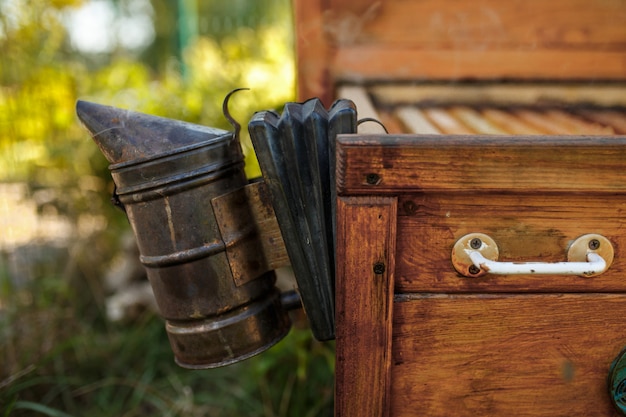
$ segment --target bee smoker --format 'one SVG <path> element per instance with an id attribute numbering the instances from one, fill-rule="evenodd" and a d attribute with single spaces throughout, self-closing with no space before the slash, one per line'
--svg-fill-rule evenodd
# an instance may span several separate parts
<path id="1" fill-rule="evenodd" d="M 142 263 L 145 268 L 177 362 L 182 367 L 198 369 L 228 365 L 266 350 L 284 337 L 291 327 L 286 305 L 301 304 L 276 290 L 274 269 L 291 263 L 294 268 L 301 299 L 317 340 L 334 339 L 334 252 L 330 227 L 330 202 L 317 201 L 318 212 L 289 211 L 307 193 L 328 200 L 332 177 L 327 150 L 319 155 L 294 153 L 294 145 L 313 151 L 312 146 L 329 146 L 328 136 L 356 131 L 356 112 L 352 102 L 340 104 L 328 113 L 319 102 L 287 105 L 293 110 L 279 119 L 274 112 L 260 112 L 250 130 L 265 175 L 268 166 L 288 159 L 292 165 L 309 158 L 316 174 L 316 183 L 303 183 L 298 194 L 284 195 L 283 188 L 295 191 L 290 172 L 282 172 L 280 177 L 273 177 L 269 187 L 264 179 L 249 184 L 244 173 L 243 154 L 238 140 L 239 126 L 227 113 L 228 95 L 224 102 L 224 113 L 236 130 L 231 132 L 82 101 L 77 101 L 77 115 L 110 164 L 109 168 L 116 187 L 112 201 L 125 211 L 136 238 Z M 292 149 L 291 153 L 262 152 L 278 141 Z M 324 239 L 316 237 L 324 231 Z"/>

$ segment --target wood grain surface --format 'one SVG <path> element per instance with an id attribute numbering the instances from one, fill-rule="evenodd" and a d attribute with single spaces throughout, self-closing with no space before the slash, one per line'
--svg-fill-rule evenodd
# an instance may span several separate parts
<path id="1" fill-rule="evenodd" d="M 622 324 L 626 310 L 626 295 L 581 294 L 519 295 L 424 295 L 401 296 L 394 306 L 393 355 L 391 404 L 392 416 L 459 416 L 618 416 L 609 401 L 606 380 L 610 364 L 626 343 L 626 330 Z"/>
<path id="2" fill-rule="evenodd" d="M 337 257 L 336 296 L 336 343 L 335 416 L 341 417 L 388 416 L 390 382 L 389 371 L 391 360 L 391 322 L 392 316 L 395 240 L 396 202 L 394 198 L 359 197 L 355 198 L 339 198 L 337 206 Z"/>
<path id="3" fill-rule="evenodd" d="M 468 136 L 424 135 L 340 135 L 337 144 L 337 179 L 338 193 L 389 195 L 414 192 L 445 192 L 449 191 L 473 193 L 478 191 L 499 192 L 573 192 L 577 193 L 596 192 L 616 193 L 626 191 L 626 136 L 490 136 L 472 135 Z M 367 179 L 372 173 L 380 179 L 372 184 Z"/>
<path id="4" fill-rule="evenodd" d="M 411 136 L 341 136 L 338 141 L 337 178 L 341 204 L 338 241 L 338 268 L 343 277 L 337 295 L 343 313 L 337 315 L 337 328 L 345 328 L 337 342 L 337 415 L 400 416 L 617 416 L 608 396 L 606 380 L 610 364 L 626 344 L 626 331 L 623 325 L 626 309 L 625 262 L 623 258 L 626 197 L 624 186 L 624 137 L 603 137 Z M 564 261 L 569 243 L 584 233 L 599 233 L 610 239 L 616 257 L 608 272 L 593 278 L 530 275 L 465 278 L 455 272 L 451 263 L 451 249 L 457 239 L 470 232 L 488 233 L 498 244 L 502 261 Z M 378 226 L 376 211 L 365 203 L 385 199 L 393 200 L 397 218 L 384 221 L 395 231 L 395 251 L 388 255 L 395 264 L 392 281 L 394 286 L 393 314 L 381 312 L 389 306 L 390 289 L 384 290 L 365 279 L 372 262 L 370 240 L 378 234 L 384 242 L 392 237 Z M 391 343 L 387 338 L 381 325 L 392 331 Z"/>
<path id="5" fill-rule="evenodd" d="M 398 235 L 396 263 L 396 291 L 407 292 L 626 292 L 626 259 L 621 255 L 626 245 L 626 215 L 626 193 L 582 193 L 555 193 L 549 194 L 517 193 L 434 193 L 404 194 L 399 197 Z M 517 262 L 567 262 L 567 252 L 572 240 L 589 233 L 601 234 L 610 241 L 616 254 L 614 261 L 606 272 L 596 277 L 585 277 L 562 275 L 488 275 L 478 278 L 467 278 L 454 271 L 451 260 L 452 249 L 456 241 L 467 233 L 484 233 L 493 238 L 498 246 L 500 261 Z"/>
<path id="6" fill-rule="evenodd" d="M 377 1 L 371 0 L 295 0 L 295 14 L 297 62 L 299 78 L 298 95 L 301 100 L 316 96 L 326 101 L 332 100 L 335 86 L 339 81 L 366 82 L 376 81 L 491 80 L 622 80 L 626 80 L 626 0 L 598 1 L 572 0 L 519 0 L 511 1 L 489 0 L 464 1 L 454 0 L 422 0 L 418 1 L 392 0 Z"/>

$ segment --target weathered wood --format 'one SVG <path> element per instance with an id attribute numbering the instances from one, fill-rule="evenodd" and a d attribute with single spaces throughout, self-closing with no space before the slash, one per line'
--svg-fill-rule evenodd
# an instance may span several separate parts
<path id="1" fill-rule="evenodd" d="M 374 119 L 380 121 L 380 116 L 376 110 L 365 88 L 361 86 L 340 86 L 337 91 L 338 98 L 349 99 L 355 103 L 358 113 L 358 119 Z M 385 132 L 382 126 L 374 122 L 368 122 L 358 125 L 358 134 L 381 134 Z"/>
<path id="2" fill-rule="evenodd" d="M 401 122 L 392 111 L 386 110 L 379 110 L 380 121 L 381 121 L 387 130 L 388 133 L 393 134 L 402 134 L 405 130 Z"/>
<path id="3" fill-rule="evenodd" d="M 385 47 L 358 44 L 353 46 L 338 49 L 334 52 L 331 64 L 335 78 L 339 80 L 357 82 L 365 80 L 394 81 L 425 80 L 460 80 L 470 78 L 482 80 L 491 80 L 501 78 L 521 80 L 554 79 L 558 80 L 587 79 L 594 76 L 604 80 L 623 80 L 626 72 L 625 56 L 626 52 L 595 50 L 482 50 L 457 51 L 445 50 L 426 50 L 417 47 L 413 49 L 405 47 L 401 48 L 393 46 Z"/>
<path id="4" fill-rule="evenodd" d="M 543 111 L 553 103 L 594 103 L 601 106 L 625 106 L 626 56 L 626 0 L 591 2 L 584 0 L 523 1 L 393 0 L 297 0 L 296 25 L 315 29 L 313 37 L 298 32 L 299 99 L 318 96 L 330 101 L 337 86 L 356 84 L 368 103 L 357 106 L 360 114 L 373 101 L 381 118 L 398 125 L 401 105 L 419 107 L 418 119 L 432 124 L 445 135 L 341 137 L 337 144 L 337 190 L 341 207 L 338 213 L 338 280 L 336 416 L 404 416 L 497 415 L 501 416 L 616 415 L 608 399 L 606 380 L 609 364 L 626 343 L 622 322 L 626 304 L 626 261 L 620 253 L 626 242 L 622 235 L 626 205 L 626 137 L 608 136 L 607 125 L 624 134 L 622 114 L 590 111 L 564 113 Z M 601 233 L 615 244 L 616 257 L 608 272 L 595 278 L 522 276 L 462 278 L 453 269 L 450 259 L 453 243 L 466 232 L 486 232 L 498 242 L 501 261 L 565 261 L 568 242 L 585 233 Z M 396 265 L 387 281 L 371 286 L 372 241 L 387 242 L 396 249 L 386 254 Z M 385 219 L 395 236 L 376 223 L 376 210 L 397 211 L 397 220 Z M 475 133 L 518 134 L 533 136 L 449 136 L 445 134 L 470 135 Z M 394 208 L 364 203 L 388 198 Z M 595 134 L 599 137 L 553 137 L 540 135 Z M 397 292 L 392 314 L 387 311 L 392 288 Z M 391 377 L 387 352 L 393 346 Z M 393 325 L 393 344 L 388 340 Z"/>
<path id="5" fill-rule="evenodd" d="M 610 402 L 606 382 L 609 366 L 626 342 L 626 331 L 623 325 L 626 303 L 626 295 L 581 294 L 511 295 L 485 296 L 424 294 L 402 296 L 394 305 L 392 412 L 393 417 L 414 416 L 550 416 L 618 416 Z"/>
<path id="6" fill-rule="evenodd" d="M 510 134 L 521 135 L 538 135 L 543 133 L 541 131 L 513 116 L 511 113 L 497 109 L 490 108 L 492 109 L 485 109 L 481 112 L 487 119 L 503 128 Z"/>
<path id="7" fill-rule="evenodd" d="M 328 65 L 330 54 L 330 46 L 326 37 L 324 26 L 325 25 L 323 13 L 322 0 L 297 0 L 293 2 L 294 12 L 294 19 L 296 23 L 295 49 L 298 66 L 296 74 L 297 94 L 299 101 L 304 101 L 314 97 L 319 98 L 327 106 L 331 105 L 334 95 L 334 85 L 331 80 Z"/>
<path id="8" fill-rule="evenodd" d="M 423 0 L 417 1 L 387 0 L 382 6 L 378 15 L 364 28 L 360 39 L 373 38 L 386 45 L 407 42 L 426 47 L 431 45 L 450 50 L 461 49 L 475 50 L 496 49 L 565 49 L 577 47 L 581 50 L 595 48 L 603 50 L 619 50 L 623 52 L 624 30 L 623 23 L 626 18 L 626 2 L 619 0 L 596 2 L 581 0 L 554 0 L 547 2 L 540 0 L 531 0 L 504 2 L 493 0 L 460 1 L 456 0 Z"/>
<path id="9" fill-rule="evenodd" d="M 530 82 L 504 83 L 494 79 L 489 82 L 475 83 L 421 83 L 409 82 L 379 83 L 369 86 L 368 90 L 377 102 L 386 106 L 391 106 L 400 103 L 425 103 L 431 106 L 438 106 L 452 103 L 473 106 L 493 105 L 498 106 L 525 106 L 548 105 L 552 103 L 567 103 L 571 104 L 592 103 L 601 106 L 615 106 L 626 105 L 626 84 L 617 82 L 588 82 L 584 80 L 578 82 L 564 81 L 549 83 Z"/>
<path id="10" fill-rule="evenodd" d="M 395 198 L 358 197 L 354 198 L 339 198 L 337 205 L 337 257 L 336 296 L 336 389 L 335 412 L 336 417 L 388 416 L 391 355 L 391 329 L 393 294 L 395 240 L 396 203 Z"/>
<path id="11" fill-rule="evenodd" d="M 519 80 L 624 80 L 626 76 L 626 33 L 623 23 L 626 19 L 626 0 L 591 2 L 583 0 L 534 0 L 507 2 L 498 0 L 456 1 L 425 0 L 417 1 L 389 0 L 381 2 L 295 0 L 300 99 L 316 96 L 330 99 L 337 80 L 365 81 L 474 80 L 514 79 Z"/>
<path id="12" fill-rule="evenodd" d="M 583 120 L 561 110 L 551 109 L 546 111 L 547 116 L 564 126 L 568 129 L 568 134 L 575 135 L 585 134 L 598 135 L 610 135 L 615 134 L 614 129 L 608 126 L 603 126 L 599 124 Z"/>
<path id="13" fill-rule="evenodd" d="M 515 110 L 513 113 L 519 120 L 530 125 L 536 129 L 540 130 L 542 133 L 552 135 L 564 135 L 571 134 L 569 129 L 557 121 L 549 117 L 542 112 L 536 110 L 526 109 L 522 109 L 520 110 Z"/>
<path id="14" fill-rule="evenodd" d="M 337 150 L 338 193 L 349 191 L 353 194 L 379 194 L 394 195 L 398 193 L 437 191 L 480 192 L 573 192 L 579 193 L 594 192 L 618 193 L 626 191 L 626 136 L 590 137 L 546 136 L 480 136 L 398 135 L 370 136 L 344 135 L 338 137 Z M 376 175 L 377 180 L 370 184 L 372 175 Z"/>
<path id="15" fill-rule="evenodd" d="M 228 262 L 236 284 L 240 286 L 260 277 L 263 273 L 283 267 L 288 266 L 290 262 L 265 181 L 258 181 L 211 200 L 216 219 L 222 238 L 225 243 Z"/>
<path id="16" fill-rule="evenodd" d="M 393 327 L 391 380 L 382 387 L 371 382 L 388 371 L 381 354 L 380 332 L 385 319 L 371 313 L 372 303 L 385 306 L 391 291 L 373 296 L 372 289 L 355 282 L 343 282 L 341 307 L 352 314 L 337 315 L 337 327 L 346 326 L 354 331 L 337 340 L 337 405 L 350 415 L 437 416 L 511 415 L 530 416 L 577 415 L 604 416 L 617 415 L 610 401 L 606 381 L 610 364 L 626 343 L 623 319 L 626 308 L 625 260 L 623 256 L 626 201 L 623 173 L 625 137 L 455 137 L 443 135 L 360 137 L 353 135 L 338 138 L 337 183 L 343 202 L 397 197 L 397 222 L 395 228 L 393 321 L 384 325 Z M 498 243 L 501 261 L 565 261 L 569 242 L 585 233 L 600 233 L 612 241 L 616 256 L 607 273 L 592 278 L 530 275 L 465 278 L 453 271 L 451 249 L 458 238 L 470 232 L 488 233 Z M 351 270 L 351 258 L 368 248 L 374 215 L 365 215 L 364 207 L 347 211 L 344 206 L 342 217 L 343 238 L 338 244 L 339 269 Z M 369 294 L 367 301 L 344 294 Z"/>
<path id="17" fill-rule="evenodd" d="M 451 115 L 446 109 L 440 108 L 425 108 L 424 113 L 436 124 L 443 134 L 473 134 L 474 132 Z"/>
<path id="18" fill-rule="evenodd" d="M 505 134 L 505 131 L 495 125 L 485 118 L 480 115 L 477 110 L 464 106 L 456 106 L 450 109 L 450 112 L 463 122 L 467 126 L 471 128 L 476 134 L 499 134 L 497 135 Z"/>
<path id="19" fill-rule="evenodd" d="M 621 231 L 626 229 L 626 194 L 594 194 L 564 193 L 543 195 L 527 192 L 522 194 L 498 193 L 429 193 L 405 194 L 399 197 L 398 210 L 398 236 L 396 260 L 396 291 L 403 292 L 487 293 L 494 292 L 626 292 L 626 259 L 618 253 L 609 269 L 601 275 L 590 278 L 562 275 L 521 275 L 501 276 L 488 274 L 479 278 L 466 278 L 455 272 L 451 260 L 452 248 L 457 240 L 466 234 L 476 232 L 485 233 L 495 240 L 500 252 L 499 260 L 517 262 L 567 262 L 567 250 L 571 241 L 587 233 L 598 233 L 610 240 L 615 250 L 626 247 L 626 237 Z"/>
<path id="20" fill-rule="evenodd" d="M 579 113 L 591 120 L 594 121 L 605 124 L 612 127 L 616 133 L 621 134 L 626 134 L 626 114 L 623 112 L 607 110 L 581 110 Z"/>
<path id="21" fill-rule="evenodd" d="M 409 132 L 417 134 L 439 134 L 441 132 L 424 114 L 420 109 L 412 106 L 401 106 L 397 111 L 397 115 L 407 128 Z"/>

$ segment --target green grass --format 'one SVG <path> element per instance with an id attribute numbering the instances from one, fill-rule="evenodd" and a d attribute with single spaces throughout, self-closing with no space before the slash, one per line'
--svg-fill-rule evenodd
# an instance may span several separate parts
<path id="1" fill-rule="evenodd" d="M 334 344 L 315 342 L 301 317 L 296 319 L 297 325 L 285 339 L 268 351 L 238 364 L 211 370 L 185 370 L 174 363 L 162 320 L 150 313 L 145 313 L 132 323 L 113 325 L 104 319 L 95 303 L 84 303 L 91 294 L 59 277 L 47 277 L 29 288 L 16 289 L 4 283 L 4 302 L 10 294 L 11 304 L 0 312 L 0 416 L 100 417 L 119 416 L 127 417 L 140 416 L 265 416 L 269 417 L 298 416 L 332 416 L 333 406 Z"/>

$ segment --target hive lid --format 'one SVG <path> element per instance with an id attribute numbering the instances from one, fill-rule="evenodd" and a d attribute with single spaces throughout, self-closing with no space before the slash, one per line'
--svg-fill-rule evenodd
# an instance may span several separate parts
<path id="1" fill-rule="evenodd" d="M 146 114 L 85 101 L 79 100 L 76 105 L 77 115 L 83 125 L 88 131 L 109 162 L 113 164 L 149 159 L 172 152 L 184 147 L 209 141 L 215 138 L 222 138 L 233 133 L 228 131 Z"/>

